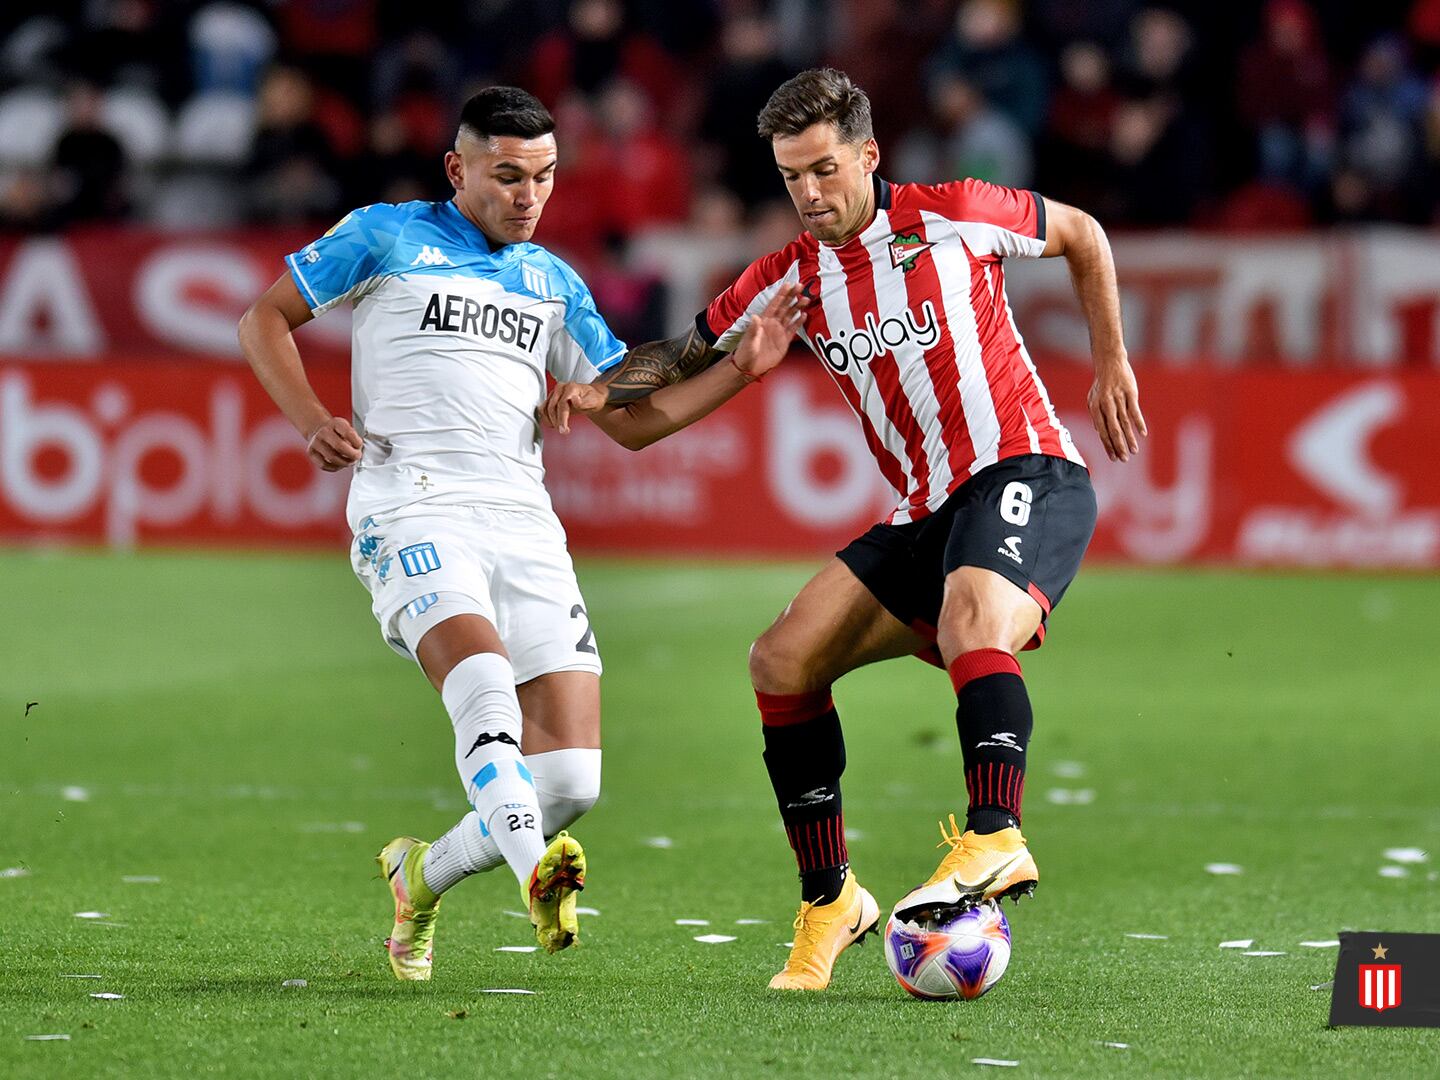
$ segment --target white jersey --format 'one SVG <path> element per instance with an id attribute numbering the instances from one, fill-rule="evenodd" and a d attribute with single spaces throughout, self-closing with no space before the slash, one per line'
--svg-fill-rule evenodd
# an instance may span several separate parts
<path id="1" fill-rule="evenodd" d="M 545 396 L 547 371 L 558 380 L 590 382 L 620 361 L 625 351 L 597 311 L 588 288 L 567 264 L 531 242 L 496 246 L 449 201 L 370 205 L 347 215 L 319 239 L 286 258 L 291 275 L 315 316 L 346 300 L 354 306 L 352 345 L 352 404 L 355 427 L 366 443 L 351 484 L 346 518 L 358 534 L 369 517 L 460 504 L 547 511 L 538 409 Z"/>

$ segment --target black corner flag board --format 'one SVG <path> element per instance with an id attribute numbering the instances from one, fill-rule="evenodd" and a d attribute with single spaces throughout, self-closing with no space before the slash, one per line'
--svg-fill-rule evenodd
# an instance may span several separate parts
<path id="1" fill-rule="evenodd" d="M 1416 1027 L 1440 1027 L 1440 935 L 1367 932 L 1341 932 L 1329 1023 L 1332 1027 L 1350 1025 Z"/>

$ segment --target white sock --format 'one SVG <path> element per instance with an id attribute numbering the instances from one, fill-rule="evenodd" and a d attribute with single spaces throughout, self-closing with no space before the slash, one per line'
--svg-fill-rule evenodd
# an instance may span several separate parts
<path id="1" fill-rule="evenodd" d="M 551 837 L 568 826 L 594 806 L 600 792 L 601 770 L 601 750 L 596 748 L 566 748 L 527 756 L 525 760 L 532 774 L 541 809 L 545 837 Z"/>
<path id="2" fill-rule="evenodd" d="M 533 776 L 542 818 L 544 836 L 549 837 L 566 828 L 593 806 L 600 791 L 601 750 L 588 748 L 567 748 L 528 756 L 524 760 Z M 493 838 L 482 833 L 479 815 L 472 811 L 431 845 L 423 860 L 421 869 L 427 887 L 438 896 L 466 877 L 492 869 L 505 861 Z"/>
<path id="3" fill-rule="evenodd" d="M 465 817 L 431 845 L 421 864 L 421 872 L 427 887 L 438 896 L 467 876 L 489 870 L 504 863 L 504 858 L 493 839 L 482 834 L 479 816 L 473 809 Z"/>
<path id="4" fill-rule="evenodd" d="M 446 675 L 441 694 L 456 734 L 456 765 L 469 801 L 478 818 L 482 836 L 490 838 L 524 887 L 545 848 L 541 814 L 533 781 L 520 753 L 521 713 L 515 690 L 513 669 L 507 658 L 494 653 L 480 653 L 465 658 Z"/>

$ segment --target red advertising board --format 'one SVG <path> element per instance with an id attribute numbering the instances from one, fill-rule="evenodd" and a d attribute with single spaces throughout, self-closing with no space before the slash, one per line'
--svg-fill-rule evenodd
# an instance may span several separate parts
<path id="1" fill-rule="evenodd" d="M 1177 371 L 1141 364 L 1142 403 L 1152 433 L 1140 456 L 1125 465 L 1106 461 L 1083 408 L 1089 378 L 1081 369 L 1059 366 L 1045 372 L 1056 405 L 1091 465 L 1102 511 L 1092 553 L 1107 559 L 1156 564 L 1203 562 L 1288 566 L 1440 568 L 1440 485 L 1432 461 L 1440 419 L 1440 373 L 1378 375 L 1217 370 Z M 214 365 L 155 361 L 80 365 L 51 362 L 0 365 L 0 539 L 94 542 L 343 545 L 345 479 L 309 468 L 298 438 L 245 371 Z M 568 436 L 548 435 L 546 451 L 551 492 L 576 550 L 620 553 L 820 556 L 883 517 L 894 501 L 875 468 L 847 406 L 823 373 L 800 359 L 743 394 L 702 423 L 638 454 L 623 450 L 583 421 Z M 338 409 L 347 398 L 346 380 L 339 369 L 315 372 L 316 389 Z"/>

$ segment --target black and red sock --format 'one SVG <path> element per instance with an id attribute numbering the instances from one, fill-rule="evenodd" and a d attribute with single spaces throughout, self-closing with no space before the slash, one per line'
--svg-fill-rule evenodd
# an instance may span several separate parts
<path id="1" fill-rule="evenodd" d="M 966 828 L 980 834 L 1020 826 L 1027 748 L 1033 728 L 1033 715 L 1019 664 L 1013 655 L 1001 649 L 981 649 L 959 655 L 947 667 L 957 696 L 957 723 L 964 761 L 966 786 L 969 800 Z"/>
<path id="2" fill-rule="evenodd" d="M 788 837 L 800 871 L 802 900 L 819 904 L 832 902 L 839 896 L 848 862 L 841 798 L 840 779 L 846 764 L 843 736 L 829 689 L 791 695 L 755 694 L 761 714 L 765 745 L 764 757 Z"/>

